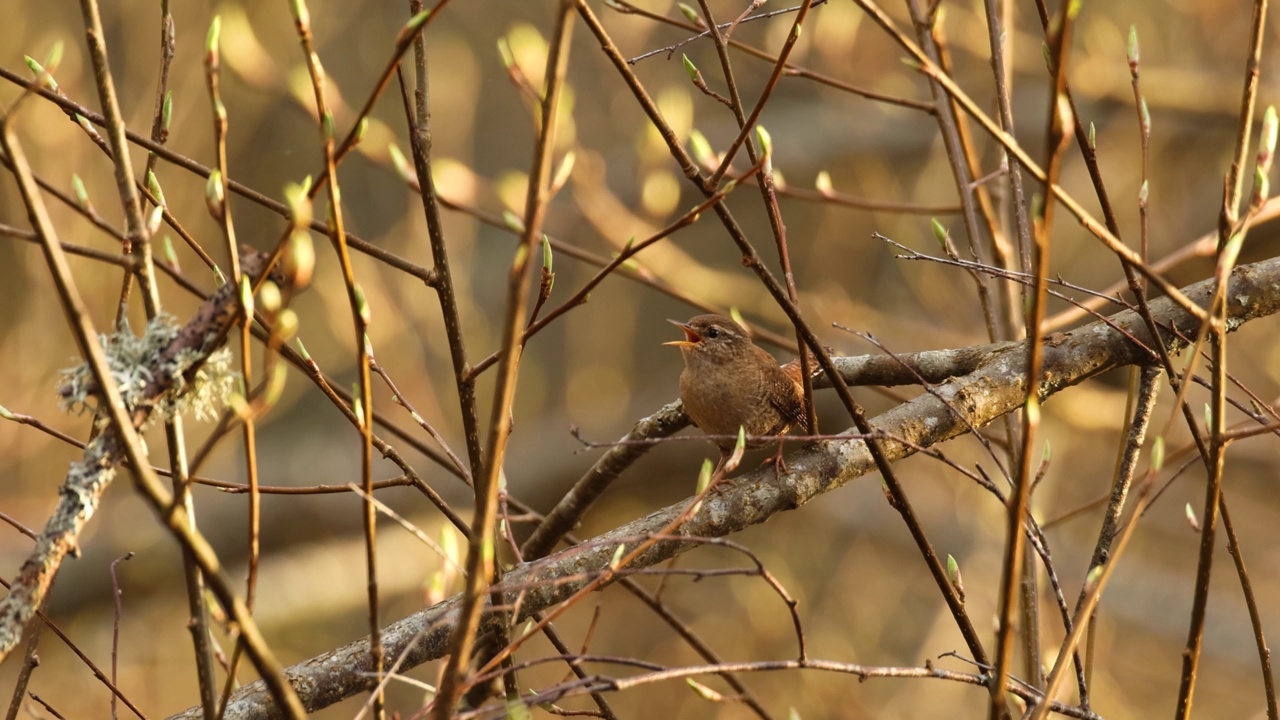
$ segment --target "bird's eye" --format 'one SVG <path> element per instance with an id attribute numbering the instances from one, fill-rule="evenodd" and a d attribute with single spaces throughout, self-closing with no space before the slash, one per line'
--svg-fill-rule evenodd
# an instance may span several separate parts
<path id="1" fill-rule="evenodd" d="M 721 334 L 718 328 L 713 327 L 708 330 L 706 334 L 708 338 L 715 339 Z"/>

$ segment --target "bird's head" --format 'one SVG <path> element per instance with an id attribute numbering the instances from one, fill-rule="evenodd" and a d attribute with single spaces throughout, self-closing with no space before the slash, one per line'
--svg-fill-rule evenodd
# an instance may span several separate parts
<path id="1" fill-rule="evenodd" d="M 743 355 L 743 349 L 752 343 L 745 330 L 730 318 L 713 314 L 695 316 L 686 323 L 673 320 L 668 321 L 683 329 L 686 339 L 663 343 L 666 345 L 679 347 L 687 364 L 695 359 L 719 363 L 725 363 Z"/>

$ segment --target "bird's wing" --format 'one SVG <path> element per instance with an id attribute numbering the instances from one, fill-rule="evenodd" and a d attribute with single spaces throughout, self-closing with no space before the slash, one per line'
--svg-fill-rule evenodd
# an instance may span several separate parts
<path id="1" fill-rule="evenodd" d="M 807 429 L 807 419 L 804 405 L 802 385 L 784 372 L 786 383 L 768 383 L 768 400 L 780 413 L 788 426 L 793 426 Z"/>

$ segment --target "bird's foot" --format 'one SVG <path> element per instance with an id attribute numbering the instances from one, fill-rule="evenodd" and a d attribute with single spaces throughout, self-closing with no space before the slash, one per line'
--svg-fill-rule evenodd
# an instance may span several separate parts
<path id="1" fill-rule="evenodd" d="M 782 474 L 786 472 L 787 466 L 783 454 L 783 444 L 779 441 L 777 452 L 771 457 L 767 459 L 762 463 L 761 467 L 771 464 L 773 466 L 775 474 L 775 481 L 780 482 Z"/>

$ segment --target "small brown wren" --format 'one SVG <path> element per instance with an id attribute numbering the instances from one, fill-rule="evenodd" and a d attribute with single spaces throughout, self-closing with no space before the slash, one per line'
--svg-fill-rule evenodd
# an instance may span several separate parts
<path id="1" fill-rule="evenodd" d="M 680 393 L 685 412 L 696 426 L 712 438 L 721 450 L 721 464 L 734 449 L 740 426 L 748 437 L 747 447 L 755 448 L 767 444 L 767 440 L 750 441 L 750 436 L 771 436 L 785 434 L 792 426 L 806 426 L 805 410 L 799 363 L 795 362 L 780 367 L 772 355 L 753 344 L 746 331 L 730 318 L 713 314 L 694 316 L 686 323 L 669 320 L 684 331 L 686 339 L 663 344 L 679 347 L 686 364 L 680 378 Z M 781 442 L 776 460 L 781 461 Z"/>

